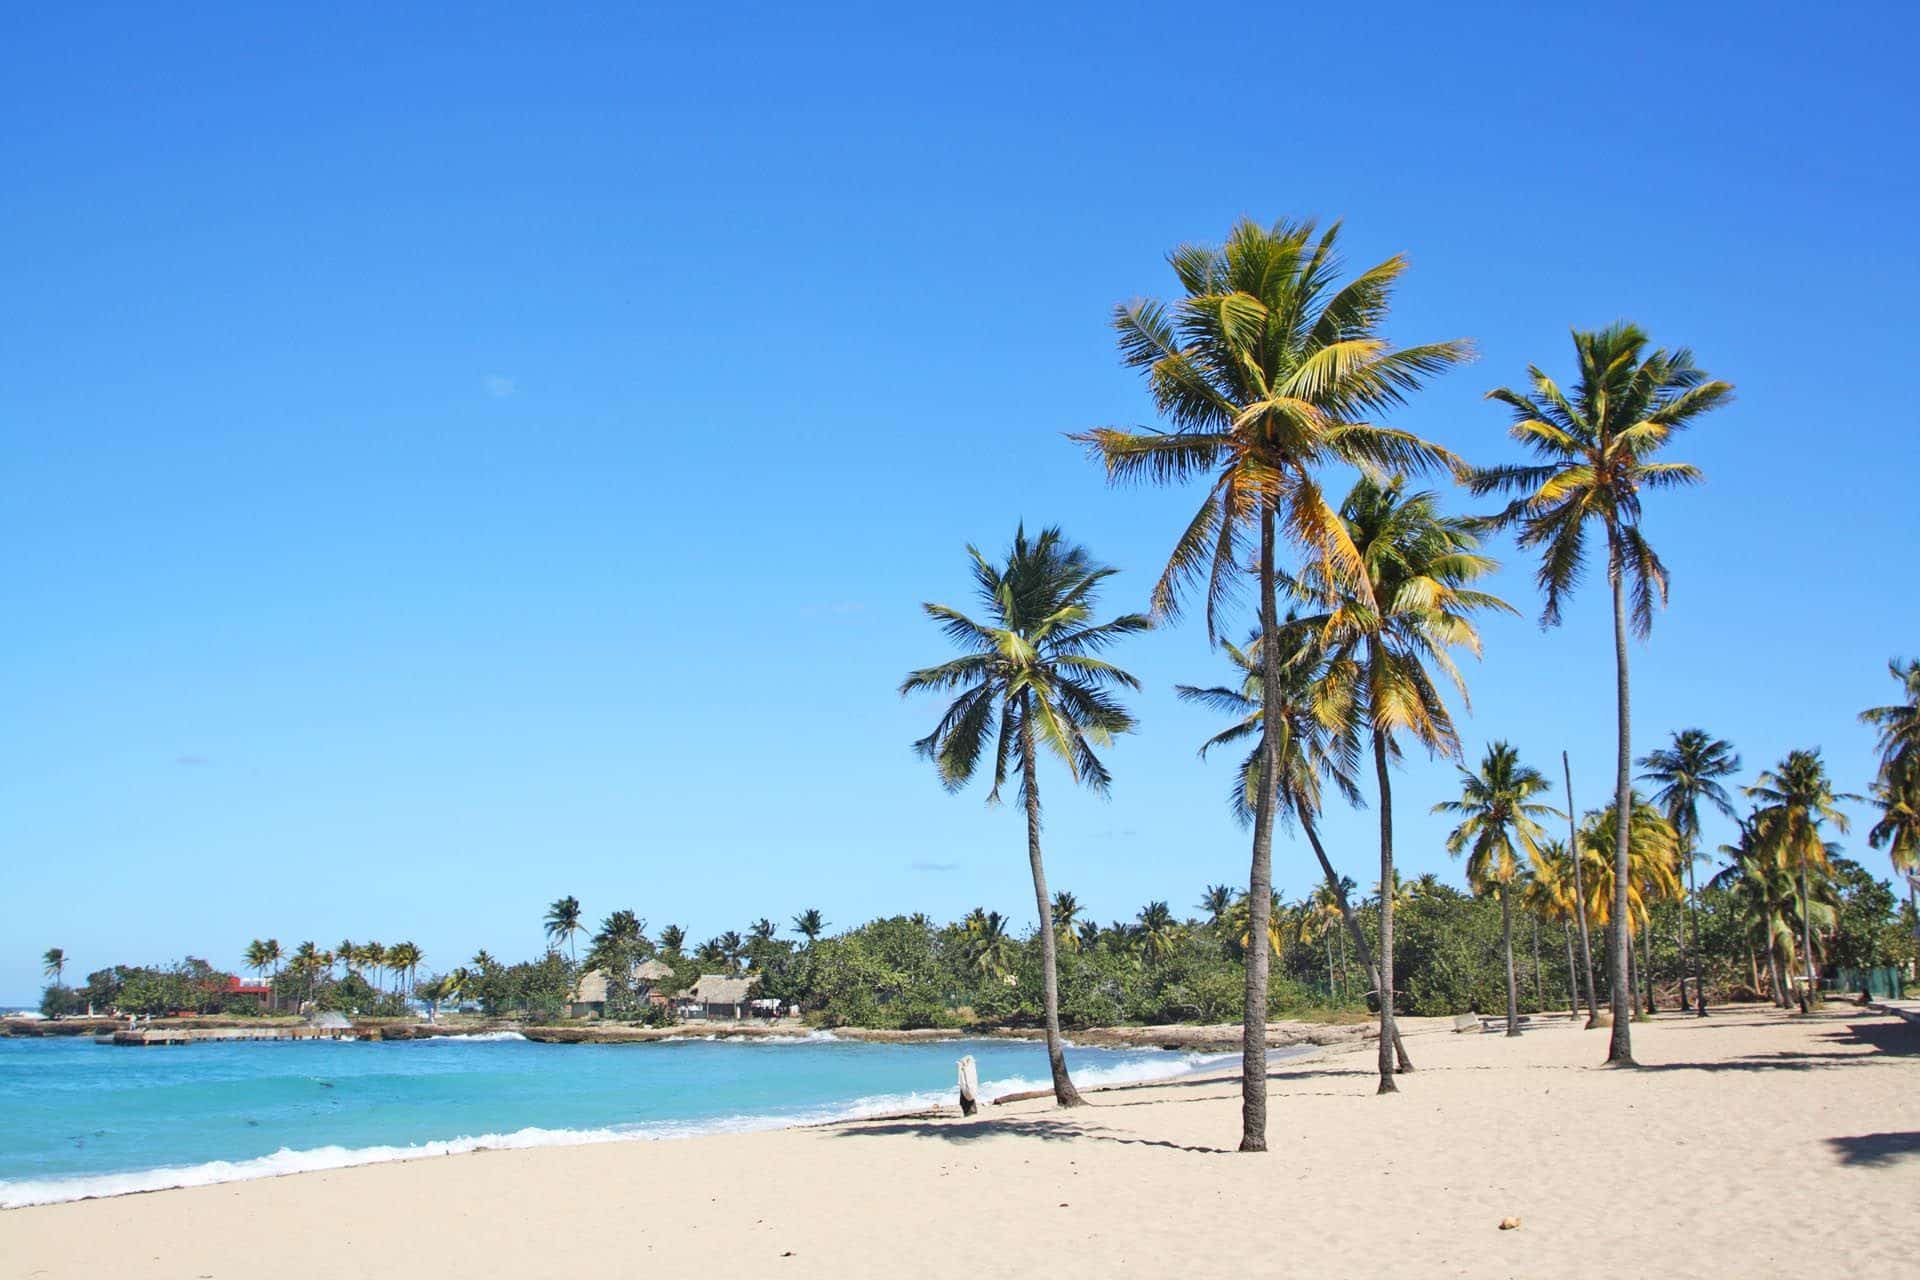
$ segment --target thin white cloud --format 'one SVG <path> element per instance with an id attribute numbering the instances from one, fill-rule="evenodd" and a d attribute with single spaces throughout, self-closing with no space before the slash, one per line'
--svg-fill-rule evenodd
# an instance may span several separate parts
<path id="1" fill-rule="evenodd" d="M 516 382 L 511 378 L 496 374 L 488 374 L 482 380 L 483 391 L 491 398 L 502 399 L 513 395 L 516 389 Z"/>

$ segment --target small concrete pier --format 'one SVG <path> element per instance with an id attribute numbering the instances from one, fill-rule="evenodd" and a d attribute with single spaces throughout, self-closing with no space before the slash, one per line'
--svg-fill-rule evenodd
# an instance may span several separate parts
<path id="1" fill-rule="evenodd" d="M 196 1029 L 148 1028 L 115 1031 L 109 1036 L 96 1037 L 97 1042 L 126 1047 L 150 1047 L 233 1041 L 355 1040 L 379 1037 L 378 1032 L 364 1033 L 349 1027 L 265 1027 L 261 1028 L 200 1028 Z"/>

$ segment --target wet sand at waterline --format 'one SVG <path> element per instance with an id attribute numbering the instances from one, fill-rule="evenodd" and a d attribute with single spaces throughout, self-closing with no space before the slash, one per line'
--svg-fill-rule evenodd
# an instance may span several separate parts
<path id="1" fill-rule="evenodd" d="M 1214 1079 L 1100 1093 L 1074 1112 L 1031 1101 L 984 1109 L 982 1117 L 869 1121 L 805 1130 L 461 1155 L 0 1212 L 0 1274 L 10 1277 L 539 1277 L 564 1275 L 865 1276 L 1129 1275 L 1156 1268 L 1184 1275 L 1484 1276 L 1913 1275 L 1916 1242 L 1910 1214 L 1920 1195 L 1920 1027 L 1843 1005 L 1807 1018 L 1754 1009 L 1720 1011 L 1705 1021 L 1670 1013 L 1633 1029 L 1641 1071 L 1602 1070 L 1607 1034 L 1551 1019 L 1520 1038 L 1423 1030 L 1408 1042 L 1420 1068 L 1393 1098 L 1374 1097 L 1371 1052 L 1332 1052 L 1276 1070 L 1270 1083 L 1270 1153 L 1239 1156 L 1237 1083 Z"/>

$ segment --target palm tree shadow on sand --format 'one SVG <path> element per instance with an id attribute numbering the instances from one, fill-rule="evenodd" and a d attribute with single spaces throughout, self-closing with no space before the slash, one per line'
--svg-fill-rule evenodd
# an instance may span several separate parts
<path id="1" fill-rule="evenodd" d="M 1891 1131 L 1826 1139 L 1841 1164 L 1873 1168 L 1884 1168 L 1903 1161 L 1920 1161 L 1920 1131 Z"/>
<path id="2" fill-rule="evenodd" d="M 954 1122 L 909 1119 L 851 1124 L 831 1130 L 839 1138 L 906 1136 L 936 1139 L 957 1145 L 1002 1136 L 1030 1138 L 1048 1142 L 1099 1141 L 1131 1146 L 1154 1147 L 1196 1154 L 1230 1154 L 1225 1148 L 1187 1145 L 1164 1140 L 1139 1137 L 1066 1118 L 1041 1120 L 1018 1118 L 1007 1118 Z"/>

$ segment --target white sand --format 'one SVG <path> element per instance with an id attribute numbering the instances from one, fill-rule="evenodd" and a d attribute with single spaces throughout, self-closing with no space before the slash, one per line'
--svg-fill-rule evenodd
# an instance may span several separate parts
<path id="1" fill-rule="evenodd" d="M 1599 1070 L 1606 1036 L 1557 1021 L 1519 1038 L 1424 1033 L 1409 1042 L 1421 1068 L 1394 1098 L 1374 1097 L 1370 1054 L 1334 1054 L 1275 1073 L 1268 1155 L 1239 1156 L 1237 1087 L 1212 1081 L 1105 1093 L 1075 1113 L 1032 1102 L 988 1110 L 983 1119 L 873 1122 L 827 1129 L 602 1146 L 483 1153 L 0 1213 L 0 1274 L 10 1277 L 309 1277 L 857 1276 L 1128 1276 L 1699 1276 L 1920 1276 L 1920 1028 L 1838 1007 L 1804 1021 L 1768 1011 L 1721 1012 L 1704 1022 L 1672 1014 L 1634 1029 L 1641 1072 Z"/>

